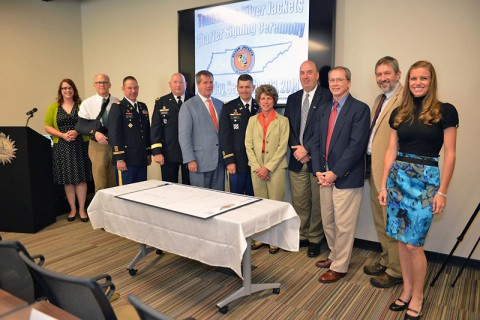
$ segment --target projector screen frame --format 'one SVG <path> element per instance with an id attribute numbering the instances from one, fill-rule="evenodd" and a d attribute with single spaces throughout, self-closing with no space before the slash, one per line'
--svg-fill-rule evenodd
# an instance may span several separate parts
<path id="1" fill-rule="evenodd" d="M 315 61 L 320 71 L 320 85 L 324 87 L 328 88 L 327 73 L 330 67 L 334 65 L 335 49 L 335 24 L 336 0 L 304 0 L 310 3 L 309 18 L 309 34 L 308 59 Z M 195 19 L 195 10 L 226 5 L 234 3 L 245 2 L 249 0 L 236 0 L 192 8 L 178 11 L 178 70 L 184 75 L 187 82 L 187 91 L 195 93 Z M 284 107 L 284 104 L 279 104 L 275 107 Z"/>

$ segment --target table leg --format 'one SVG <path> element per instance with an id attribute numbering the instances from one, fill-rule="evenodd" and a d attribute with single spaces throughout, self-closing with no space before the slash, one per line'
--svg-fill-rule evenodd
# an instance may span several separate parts
<path id="1" fill-rule="evenodd" d="M 248 296 L 255 292 L 262 291 L 268 289 L 273 289 L 273 293 L 278 294 L 280 291 L 280 283 L 253 284 L 251 282 L 251 239 L 250 237 L 246 239 L 247 241 L 247 247 L 244 253 L 243 258 L 242 275 L 243 273 L 243 286 L 239 289 L 218 303 L 217 302 L 217 306 L 220 312 L 224 314 L 228 312 L 228 305 L 229 303 L 242 297 Z"/>
<path id="2" fill-rule="evenodd" d="M 134 269 L 134 267 L 140 260 L 148 255 L 148 254 L 157 249 L 151 248 L 147 248 L 145 244 L 140 244 L 139 247 L 139 251 L 135 257 L 127 268 L 128 271 L 131 276 L 137 275 L 136 274 L 138 270 L 136 269 Z"/>

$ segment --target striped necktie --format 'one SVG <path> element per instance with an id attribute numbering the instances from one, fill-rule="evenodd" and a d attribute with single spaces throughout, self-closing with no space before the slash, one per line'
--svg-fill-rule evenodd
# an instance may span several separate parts
<path id="1" fill-rule="evenodd" d="M 303 137 L 305 129 L 307 119 L 310 106 L 309 97 L 309 93 L 306 93 L 305 98 L 302 105 L 301 112 L 300 134 L 299 136 L 300 144 L 303 145 Z"/>

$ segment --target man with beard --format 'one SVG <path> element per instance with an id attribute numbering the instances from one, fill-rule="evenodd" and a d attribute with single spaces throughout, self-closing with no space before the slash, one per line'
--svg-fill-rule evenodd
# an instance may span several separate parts
<path id="1" fill-rule="evenodd" d="M 378 199 L 378 192 L 380 188 L 383 174 L 383 165 L 385 153 L 388 146 L 390 134 L 390 127 L 389 123 L 390 115 L 394 109 L 398 107 L 401 101 L 403 86 L 399 81 L 401 76 L 398 61 L 390 56 L 382 57 L 376 64 L 375 69 L 376 80 L 378 85 L 383 93 L 376 97 L 371 113 L 371 121 L 369 141 L 367 149 L 366 164 L 366 178 L 368 179 L 370 187 L 370 199 L 374 223 L 378 238 L 382 248 L 381 258 L 380 261 L 364 266 L 364 272 L 368 275 L 375 276 L 370 279 L 372 285 L 379 288 L 388 288 L 403 282 L 398 254 L 398 249 L 397 240 L 388 236 L 385 231 L 386 223 L 386 206 L 380 206 Z"/>

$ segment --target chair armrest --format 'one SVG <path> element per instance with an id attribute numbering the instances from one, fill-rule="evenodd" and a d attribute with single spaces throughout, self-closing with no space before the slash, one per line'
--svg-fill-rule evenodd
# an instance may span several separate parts
<path id="1" fill-rule="evenodd" d="M 45 257 L 41 254 L 36 254 L 38 255 L 32 255 L 31 257 L 34 262 L 38 265 L 41 266 L 43 265 L 45 261 Z M 39 259 L 39 261 L 34 261 L 37 259 Z"/>
<path id="2" fill-rule="evenodd" d="M 116 288 L 112 281 L 112 279 L 110 275 L 106 274 L 103 274 L 92 277 L 93 280 L 97 282 L 102 289 L 106 297 L 110 300 L 110 299 L 114 293 Z"/>

